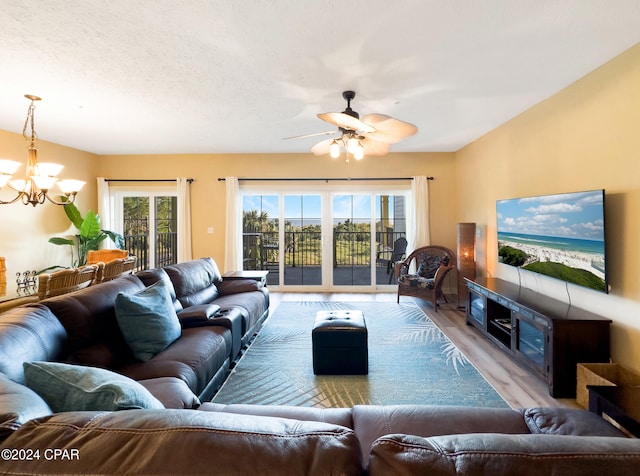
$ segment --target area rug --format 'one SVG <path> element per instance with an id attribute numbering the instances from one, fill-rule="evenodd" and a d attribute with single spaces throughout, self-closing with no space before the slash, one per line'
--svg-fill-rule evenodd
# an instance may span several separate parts
<path id="1" fill-rule="evenodd" d="M 509 407 L 506 403 L 465 357 L 415 303 L 297 302 L 282 302 L 257 336 L 212 401 L 218 403 L 232 403 L 321 407 L 349 407 L 359 404 L 430 404 L 464 406 Z M 368 331 L 369 373 L 365 375 L 334 376 L 328 375 L 315 376 L 313 372 L 311 335 L 316 312 L 328 309 L 353 309 L 363 311 Z"/>

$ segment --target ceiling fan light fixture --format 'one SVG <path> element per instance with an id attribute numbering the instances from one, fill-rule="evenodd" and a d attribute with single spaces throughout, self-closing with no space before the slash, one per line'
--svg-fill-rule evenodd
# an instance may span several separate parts
<path id="1" fill-rule="evenodd" d="M 360 141 L 357 141 L 357 144 L 353 153 L 354 159 L 357 160 L 362 160 L 364 157 L 364 148 Z"/>
<path id="2" fill-rule="evenodd" d="M 341 147 L 337 140 L 334 139 L 331 144 L 329 148 L 329 151 L 331 158 L 335 159 L 339 158 L 341 151 Z"/>
<path id="3" fill-rule="evenodd" d="M 352 109 L 350 103 L 355 97 L 355 91 L 349 90 L 343 92 L 343 97 L 347 102 L 347 108 L 342 112 L 329 112 L 317 114 L 320 119 L 337 126 L 339 137 L 332 139 L 326 139 L 316 144 L 310 150 L 316 156 L 325 156 L 329 154 L 332 159 L 338 159 L 345 150 L 344 159 L 348 163 L 351 158 L 360 161 L 367 155 L 386 155 L 389 151 L 390 145 L 417 133 L 418 129 L 415 125 L 399 120 L 387 115 L 378 113 L 369 114 L 360 120 L 360 114 Z M 336 130 L 291 137 L 289 139 L 331 134 L 336 134 Z M 363 146 L 366 139 L 366 148 Z"/>
<path id="4" fill-rule="evenodd" d="M 346 143 L 346 147 L 347 151 L 353 155 L 357 150 L 359 146 L 359 141 L 355 135 L 350 135 L 347 140 Z"/>

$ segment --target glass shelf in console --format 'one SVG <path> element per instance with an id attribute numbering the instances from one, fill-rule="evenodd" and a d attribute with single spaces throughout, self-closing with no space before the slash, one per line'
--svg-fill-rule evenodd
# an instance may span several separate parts
<path id="1" fill-rule="evenodd" d="M 544 343 L 545 337 L 544 331 L 543 331 L 530 323 L 518 318 L 517 323 L 518 327 L 517 350 L 536 364 L 540 369 L 544 369 L 545 355 Z"/>
<path id="2" fill-rule="evenodd" d="M 483 297 L 472 292 L 469 292 L 469 313 L 470 317 L 482 325 L 484 323 L 485 307 L 485 301 Z"/>

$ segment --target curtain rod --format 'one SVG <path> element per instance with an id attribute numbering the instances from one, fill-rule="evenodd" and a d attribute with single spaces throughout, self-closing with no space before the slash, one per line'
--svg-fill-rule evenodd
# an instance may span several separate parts
<path id="1" fill-rule="evenodd" d="M 413 177 L 377 177 L 373 178 L 238 178 L 239 181 L 327 181 L 325 182 L 334 181 L 384 181 L 407 180 L 413 180 Z M 226 181 L 225 177 L 219 177 L 217 181 Z M 434 180 L 434 177 L 430 176 L 426 180 Z"/>
<path id="2" fill-rule="evenodd" d="M 178 180 L 176 179 L 108 179 L 108 178 L 104 180 L 107 182 L 174 182 Z M 189 178 L 188 177 L 187 182 L 192 183 L 195 179 Z"/>

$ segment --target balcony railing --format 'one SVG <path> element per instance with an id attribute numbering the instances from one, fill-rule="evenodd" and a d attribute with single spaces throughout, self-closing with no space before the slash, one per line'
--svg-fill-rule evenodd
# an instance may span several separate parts
<path id="1" fill-rule="evenodd" d="M 149 242 L 148 234 L 136 234 L 124 235 L 125 247 L 129 253 L 137 257 L 137 263 L 136 272 L 154 267 L 160 267 L 177 263 L 177 232 L 169 232 L 167 233 L 160 233 L 156 235 L 155 254 L 155 263 L 150 263 Z"/>
<path id="2" fill-rule="evenodd" d="M 279 232 L 244 232 L 243 237 L 243 251 L 244 269 L 278 269 L 280 259 Z M 371 266 L 371 233 L 359 231 L 353 232 L 333 231 L 333 267 Z M 284 232 L 284 267 L 290 267 L 321 266 L 321 232 L 298 231 Z M 376 243 L 378 243 L 378 250 L 383 252 L 392 249 L 394 240 L 402 236 L 406 236 L 404 232 L 376 232 Z M 390 243 L 390 247 L 382 243 Z"/>

